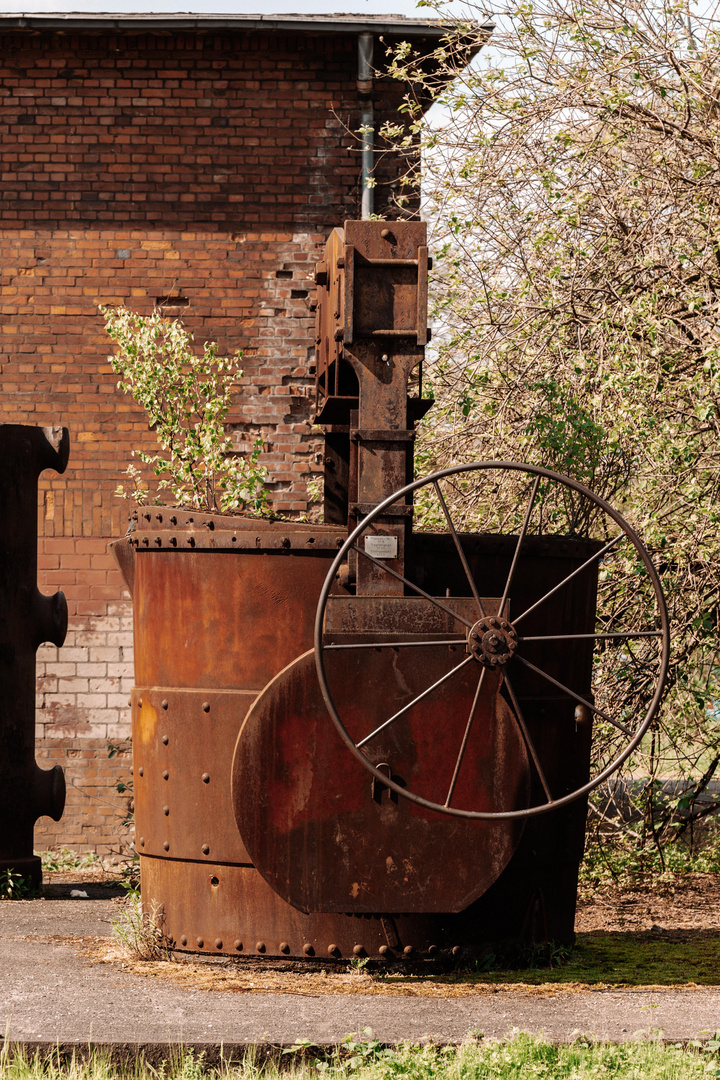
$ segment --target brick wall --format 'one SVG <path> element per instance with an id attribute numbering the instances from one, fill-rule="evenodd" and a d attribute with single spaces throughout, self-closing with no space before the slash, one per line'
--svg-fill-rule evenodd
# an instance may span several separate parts
<path id="1" fill-rule="evenodd" d="M 319 447 L 310 427 L 313 348 L 312 271 L 329 229 L 359 214 L 359 160 L 348 132 L 359 125 L 355 34 L 205 33 L 13 33 L 0 35 L 0 361 L 0 423 L 63 424 L 71 429 L 71 457 L 66 474 L 41 477 L 39 512 L 40 588 L 63 588 L 70 605 L 70 630 L 63 650 L 43 647 L 38 654 L 38 761 L 65 766 L 69 791 L 66 815 L 57 826 L 43 818 L 36 831 L 38 847 L 60 844 L 100 850 L 116 849 L 124 834 L 118 825 L 125 806 L 114 785 L 127 768 L 127 754 L 107 759 L 108 743 L 124 743 L 129 734 L 128 690 L 133 680 L 130 602 L 106 550 L 108 540 L 124 533 L 128 508 L 112 494 L 134 448 L 155 446 L 142 413 L 116 389 L 98 304 L 126 304 L 146 314 L 167 295 L 183 296 L 182 317 L 199 342 L 217 340 L 223 353 L 244 350 L 242 390 L 230 417 L 236 447 L 242 451 L 262 436 L 276 509 L 294 514 L 308 511 L 307 479 L 319 466 Z M 401 163 L 384 156 L 378 166 L 378 213 L 390 201 Z M 394 116 L 403 88 L 380 80 L 375 97 L 377 123 Z"/>

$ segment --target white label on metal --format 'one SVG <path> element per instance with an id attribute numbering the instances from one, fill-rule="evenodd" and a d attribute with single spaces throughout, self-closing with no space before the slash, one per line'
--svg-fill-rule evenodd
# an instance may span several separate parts
<path id="1" fill-rule="evenodd" d="M 378 559 L 396 559 L 398 551 L 398 542 L 397 537 L 384 535 L 367 535 L 365 538 L 365 550 L 368 555 Z"/>

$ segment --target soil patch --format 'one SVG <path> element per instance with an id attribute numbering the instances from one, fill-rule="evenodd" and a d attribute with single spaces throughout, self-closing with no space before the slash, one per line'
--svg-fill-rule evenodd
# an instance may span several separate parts
<path id="1" fill-rule="evenodd" d="M 720 931 L 720 874 L 687 874 L 665 882 L 661 880 L 632 888 L 612 886 L 593 892 L 586 887 L 579 895 L 575 928 L 578 933 L 597 931 L 647 931 L 658 928 L 668 932 L 682 930 L 705 930 Z"/>

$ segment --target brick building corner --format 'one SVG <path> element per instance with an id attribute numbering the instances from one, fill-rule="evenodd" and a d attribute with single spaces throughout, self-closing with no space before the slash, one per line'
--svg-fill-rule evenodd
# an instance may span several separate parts
<path id="1" fill-rule="evenodd" d="M 147 315 L 156 305 L 183 319 L 198 341 L 217 340 L 223 355 L 243 349 L 243 389 L 230 418 L 236 447 L 241 451 L 262 437 L 276 510 L 296 515 L 309 511 L 306 482 L 320 467 L 319 447 L 311 426 L 314 332 L 310 303 L 313 268 L 330 229 L 360 214 L 360 165 L 352 133 L 361 123 L 356 64 L 358 33 L 376 35 L 378 60 L 391 42 L 413 38 L 425 50 L 441 35 L 440 27 L 399 17 L 0 15 L 1 182 L 0 265 L 0 423 L 66 424 L 72 437 L 68 472 L 41 476 L 38 513 L 40 589 L 63 589 L 69 603 L 70 628 L 62 650 L 43 645 L 38 653 L 37 741 L 40 765 L 62 764 L 69 785 L 66 812 L 58 824 L 43 817 L 36 827 L 36 846 L 119 853 L 132 837 L 120 824 L 128 797 L 116 791 L 130 770 L 128 694 L 133 681 L 131 604 L 106 545 L 126 530 L 128 508 L 113 494 L 134 448 L 155 446 L 140 409 L 117 390 L 98 304 L 125 304 Z M 393 217 L 393 190 L 404 163 L 386 155 L 378 159 L 376 211 Z M 396 116 L 405 87 L 387 78 L 374 84 L 375 127 Z"/>

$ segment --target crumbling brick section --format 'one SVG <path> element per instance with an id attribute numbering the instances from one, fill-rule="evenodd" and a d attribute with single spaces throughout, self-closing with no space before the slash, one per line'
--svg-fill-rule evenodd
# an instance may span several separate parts
<path id="1" fill-rule="evenodd" d="M 132 614 L 130 600 L 103 538 L 41 538 L 38 553 L 39 588 L 47 593 L 61 587 L 68 601 L 70 627 L 63 648 L 43 644 L 37 654 L 36 736 L 38 743 L 38 761 L 45 769 L 60 763 L 66 773 L 67 797 L 65 813 L 58 824 L 44 817 L 35 828 L 37 849 L 64 846 L 116 856 L 124 855 L 133 836 L 121 823 L 127 815 L 131 792 L 118 791 L 118 784 L 127 786 L 130 782 L 131 750 L 129 741 L 128 698 L 133 683 Z"/>
<path id="2" fill-rule="evenodd" d="M 356 81 L 357 36 L 353 33 L 252 32 L 232 29 L 219 32 L 17 32 L 0 34 L 0 166 L 0 365 L 0 423 L 66 424 L 72 437 L 68 472 L 40 478 L 40 588 L 65 591 L 70 605 L 69 635 L 61 652 L 44 646 L 38 654 L 38 760 L 64 765 L 68 782 L 67 810 L 61 823 L 40 822 L 36 832 L 39 847 L 59 844 L 105 851 L 121 844 L 125 800 L 114 788 L 128 767 L 127 756 L 108 757 L 108 745 L 124 745 L 129 733 L 128 691 L 133 680 L 130 600 L 107 553 L 107 542 L 125 532 L 129 507 L 113 494 L 135 448 L 155 449 L 155 438 L 140 410 L 117 390 L 98 306 L 125 304 L 145 314 L 160 305 L 169 316 L 182 317 L 198 343 L 217 339 L 222 354 L 244 351 L 242 389 L 230 417 L 235 446 L 242 453 L 261 438 L 275 508 L 292 516 L 309 511 L 307 481 L 320 467 L 320 446 L 310 424 L 314 349 L 313 270 L 330 229 L 359 214 L 359 160 L 353 135 L 361 116 Z M 403 163 L 386 155 L 378 161 L 378 211 L 391 202 Z M 375 97 L 376 123 L 395 118 L 403 88 L 390 80 L 378 80 Z"/>

